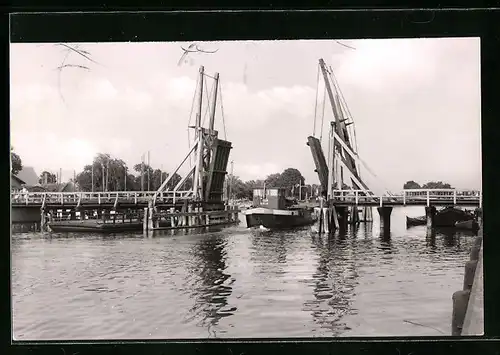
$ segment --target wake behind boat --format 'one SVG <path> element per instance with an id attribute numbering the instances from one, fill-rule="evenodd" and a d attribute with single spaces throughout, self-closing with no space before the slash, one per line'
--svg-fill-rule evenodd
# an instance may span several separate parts
<path id="1" fill-rule="evenodd" d="M 251 227 L 262 226 L 269 229 L 281 229 L 298 227 L 312 224 L 316 221 L 313 216 L 312 209 L 303 207 L 294 207 L 287 200 L 285 196 L 285 189 L 281 188 L 275 188 L 265 189 L 254 189 L 253 194 L 253 207 L 243 212 L 246 217 L 247 227 Z"/>

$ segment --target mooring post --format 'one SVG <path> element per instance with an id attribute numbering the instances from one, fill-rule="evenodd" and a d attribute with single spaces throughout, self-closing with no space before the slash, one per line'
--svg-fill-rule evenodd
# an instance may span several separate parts
<path id="1" fill-rule="evenodd" d="M 318 232 L 321 234 L 323 231 L 323 199 L 324 198 L 320 197 L 320 201 L 319 216 L 319 225 Z"/>
<path id="2" fill-rule="evenodd" d="M 189 215 L 185 218 L 187 218 L 187 226 L 192 226 L 193 224 L 194 217 L 190 214 L 193 213 L 193 206 L 190 204 L 188 207 L 188 211 Z"/>
<path id="3" fill-rule="evenodd" d="M 462 331 L 464 321 L 470 296 L 470 290 L 464 290 L 455 292 L 452 296 L 453 305 L 452 320 L 452 336 L 460 336 Z"/>
<path id="4" fill-rule="evenodd" d="M 154 228 L 153 219 L 154 211 L 151 200 L 150 202 L 149 200 L 148 205 L 148 230 L 153 230 Z"/>
<path id="5" fill-rule="evenodd" d="M 41 232 L 44 232 L 46 228 L 46 213 L 44 209 L 42 207 L 41 212 L 41 225 L 40 223 L 41 229 L 40 227 Z"/>
<path id="6" fill-rule="evenodd" d="M 144 207 L 143 224 L 143 231 L 146 232 L 147 232 L 148 228 L 148 213 L 149 209 L 148 207 Z"/>
<path id="7" fill-rule="evenodd" d="M 480 226 L 482 225 L 482 208 L 480 207 L 475 209 L 475 216 L 476 214 L 477 221 Z"/>
<path id="8" fill-rule="evenodd" d="M 425 209 L 426 216 L 427 228 L 433 228 L 434 226 L 434 220 L 436 213 L 436 207 L 434 206 L 426 206 Z"/>
<path id="9" fill-rule="evenodd" d="M 328 207 L 324 207 L 322 210 L 323 217 L 323 221 L 324 225 L 323 228 L 325 233 L 329 233 L 330 230 L 329 225 L 329 209 Z"/>
<path id="10" fill-rule="evenodd" d="M 391 222 L 391 215 L 393 207 L 391 206 L 384 206 L 382 207 L 377 207 L 377 210 L 379 214 L 380 218 L 380 227 L 382 232 L 386 233 L 390 232 Z"/>
<path id="11" fill-rule="evenodd" d="M 175 208 L 173 207 L 172 206 L 169 210 L 170 215 L 171 213 L 170 220 L 171 227 L 175 227 L 175 221 L 174 214 Z"/>
<path id="12" fill-rule="evenodd" d="M 335 229 L 339 229 L 339 221 L 337 213 L 337 209 L 334 207 L 336 206 L 332 206 L 332 216 L 333 224 Z"/>

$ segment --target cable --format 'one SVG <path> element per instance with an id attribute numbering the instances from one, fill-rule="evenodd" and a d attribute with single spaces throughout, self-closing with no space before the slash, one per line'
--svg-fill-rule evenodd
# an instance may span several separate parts
<path id="1" fill-rule="evenodd" d="M 209 111 L 210 107 L 210 97 L 212 96 L 213 88 L 214 88 L 215 82 L 214 82 L 210 91 L 210 95 L 206 89 L 205 92 L 207 96 L 207 106 L 203 119 L 202 126 L 205 124 L 207 115 Z M 205 88 L 207 87 L 205 75 L 204 78 Z"/>
<path id="2" fill-rule="evenodd" d="M 224 133 L 224 140 L 227 140 L 226 128 L 225 124 L 225 120 L 223 104 L 221 82 L 219 78 L 219 83 L 218 88 L 220 99 L 221 110 L 223 127 Z"/>
<path id="3" fill-rule="evenodd" d="M 321 125 L 320 142 L 322 139 L 323 132 L 324 120 L 325 105 L 326 95 L 326 86 L 325 84 L 324 91 L 322 107 L 322 112 Z"/>
<path id="4" fill-rule="evenodd" d="M 194 108 L 195 98 L 196 98 L 199 84 L 199 77 L 197 77 L 195 89 L 193 96 L 190 113 L 189 116 L 187 131 L 188 133 L 188 148 L 190 148 L 191 147 L 190 130 L 189 126 L 191 122 Z M 189 159 L 190 169 L 192 166 L 192 158 Z"/>
<path id="5" fill-rule="evenodd" d="M 317 110 L 318 93 L 319 89 L 319 72 L 320 70 L 319 65 L 318 63 L 317 69 L 317 73 L 316 90 L 315 98 L 314 117 L 313 134 L 313 138 L 315 135 L 316 126 Z"/>

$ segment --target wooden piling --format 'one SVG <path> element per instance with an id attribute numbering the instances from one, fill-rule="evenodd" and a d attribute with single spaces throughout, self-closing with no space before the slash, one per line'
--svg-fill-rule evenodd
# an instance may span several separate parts
<path id="1" fill-rule="evenodd" d="M 148 228 L 148 216 L 149 208 L 147 207 L 144 208 L 143 223 L 143 231 L 146 232 L 147 232 Z"/>
<path id="2" fill-rule="evenodd" d="M 333 226 L 335 229 L 339 229 L 339 221 L 336 208 L 333 206 L 331 207 L 332 211 Z"/>
<path id="3" fill-rule="evenodd" d="M 351 206 L 350 217 L 350 223 L 353 225 L 357 224 L 359 221 L 359 211 L 357 206 Z"/>
<path id="4" fill-rule="evenodd" d="M 189 216 L 186 216 L 187 226 L 192 226 L 193 224 L 194 217 L 190 215 Z M 189 205 L 188 208 L 188 213 L 191 214 L 193 212 L 193 208 L 192 205 Z"/>
<path id="5" fill-rule="evenodd" d="M 148 230 L 152 230 L 154 229 L 154 225 L 153 221 L 154 213 L 153 213 L 154 211 L 152 207 L 148 207 Z"/>
<path id="6" fill-rule="evenodd" d="M 47 225 L 46 217 L 46 213 L 44 209 L 41 209 L 41 224 L 40 222 L 41 229 L 40 227 L 41 232 L 44 232 L 46 229 L 46 223 Z"/>
<path id="7" fill-rule="evenodd" d="M 434 220 L 436 213 L 436 207 L 434 206 L 429 206 L 425 207 L 426 218 L 427 228 L 433 228 L 434 224 Z"/>
<path id="8" fill-rule="evenodd" d="M 173 214 L 175 210 L 175 209 L 173 206 L 171 209 L 170 207 L 169 213 L 171 214 L 170 219 L 170 223 L 171 227 L 175 227 L 176 226 L 175 223 L 175 216 L 174 218 Z"/>
<path id="9" fill-rule="evenodd" d="M 329 225 L 329 218 L 328 208 L 323 208 L 322 210 L 323 218 L 323 222 L 324 224 L 323 229 L 325 233 L 329 233 L 330 230 Z"/>

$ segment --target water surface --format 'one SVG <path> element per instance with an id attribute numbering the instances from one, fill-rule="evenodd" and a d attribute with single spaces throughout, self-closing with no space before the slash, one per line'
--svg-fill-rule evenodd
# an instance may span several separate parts
<path id="1" fill-rule="evenodd" d="M 376 210 L 373 224 L 363 224 L 331 237 L 314 235 L 309 228 L 275 232 L 265 232 L 247 229 L 244 225 L 209 232 L 174 233 L 168 232 L 146 235 L 135 233 L 118 235 L 25 233 L 12 235 L 12 297 L 14 338 L 18 340 L 218 338 L 249 337 L 374 336 L 437 336 L 450 334 L 452 293 L 462 288 L 464 266 L 474 239 L 471 235 L 449 231 L 427 232 L 425 227 L 406 229 L 405 215 L 414 216 L 423 214 L 423 207 L 394 208 L 392 215 L 392 230 L 389 236 L 381 236 Z"/>

